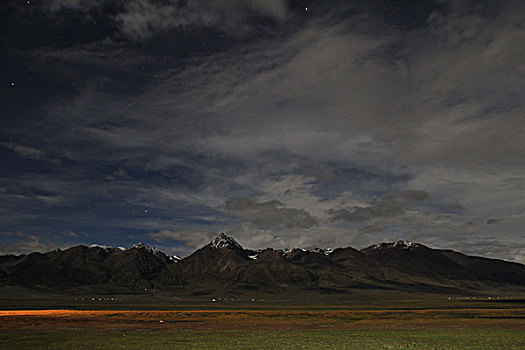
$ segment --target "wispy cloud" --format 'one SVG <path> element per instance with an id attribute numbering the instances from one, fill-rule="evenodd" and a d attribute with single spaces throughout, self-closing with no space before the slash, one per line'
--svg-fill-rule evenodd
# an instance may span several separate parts
<path id="1" fill-rule="evenodd" d="M 519 261 L 523 252 L 512 245 L 522 235 L 524 190 L 522 170 L 525 151 L 522 92 L 525 85 L 525 6 L 513 1 L 441 1 L 421 6 L 401 5 L 403 12 L 371 1 L 365 9 L 352 2 L 314 3 L 308 12 L 289 1 L 118 1 L 48 0 L 31 14 L 41 11 L 43 20 L 52 21 L 67 12 L 102 31 L 90 38 L 77 38 L 74 30 L 67 31 L 65 42 L 13 47 L 22 65 L 20 69 L 41 82 L 23 96 L 46 95 L 21 113 L 17 108 L 2 130 L 2 149 L 11 165 L 2 170 L 2 187 L 8 213 L 0 216 L 3 225 L 35 234 L 39 223 L 54 232 L 91 232 L 94 240 L 109 239 L 125 246 L 143 237 L 195 247 L 216 231 L 226 230 L 253 247 L 303 245 L 366 245 L 378 240 L 405 238 L 476 252 L 474 244 L 486 245 L 490 236 L 502 237 L 501 248 L 486 253 Z M 102 10 L 111 3 L 112 13 Z M 494 217 L 498 223 L 485 224 Z"/>

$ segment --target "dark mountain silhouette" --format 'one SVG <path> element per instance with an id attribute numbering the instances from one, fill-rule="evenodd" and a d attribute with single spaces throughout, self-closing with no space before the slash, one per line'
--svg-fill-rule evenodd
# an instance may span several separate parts
<path id="1" fill-rule="evenodd" d="M 273 293 L 302 291 L 316 293 L 347 293 L 360 289 L 379 289 L 418 292 L 488 291 L 497 288 L 525 288 L 525 265 L 500 260 L 469 256 L 450 250 L 433 249 L 418 243 L 404 241 L 377 244 L 361 250 L 350 248 L 279 251 L 269 248 L 262 250 L 243 249 L 232 237 L 221 234 L 217 238 L 184 259 L 169 256 L 154 248 L 143 244 L 137 244 L 127 249 L 96 246 L 77 246 L 64 250 L 16 256 L 10 255 L 0 257 L 0 283 L 5 286 L 14 286 L 66 293 L 88 290 L 128 293 L 150 291 L 160 291 L 198 295 L 210 295 L 224 292 L 241 294 L 250 292 Z"/>

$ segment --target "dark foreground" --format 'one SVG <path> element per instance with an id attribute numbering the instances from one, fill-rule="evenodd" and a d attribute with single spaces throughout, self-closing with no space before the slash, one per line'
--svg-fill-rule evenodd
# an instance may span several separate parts
<path id="1" fill-rule="evenodd" d="M 257 305 L 248 303 L 230 304 L 205 301 L 193 304 L 189 303 L 172 304 L 170 310 L 118 309 L 107 309 L 111 304 L 99 305 L 99 310 L 85 310 L 87 303 L 81 306 L 85 309 L 23 310 L 24 306 L 0 312 L 0 349 L 268 349 L 272 348 L 303 349 L 525 349 L 525 303 L 521 300 L 498 302 L 454 300 L 440 301 L 419 299 L 415 301 L 406 300 L 390 303 L 377 308 L 373 304 L 302 305 L 289 303 Z"/>

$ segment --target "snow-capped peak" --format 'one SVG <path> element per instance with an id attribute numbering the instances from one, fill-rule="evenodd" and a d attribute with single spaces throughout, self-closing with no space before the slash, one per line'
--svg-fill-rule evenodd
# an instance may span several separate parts
<path id="1" fill-rule="evenodd" d="M 220 233 L 210 244 L 211 246 L 215 248 L 226 248 L 243 250 L 243 248 L 231 237 L 227 236 L 223 233 Z"/>
<path id="2" fill-rule="evenodd" d="M 292 251 L 286 251 L 287 254 L 295 251 L 299 251 L 307 253 L 313 253 L 327 256 L 331 254 L 333 251 L 333 249 L 331 248 L 317 248 L 311 249 L 299 248 L 295 247 Z"/>
<path id="3" fill-rule="evenodd" d="M 394 243 L 393 242 L 393 247 L 400 247 L 404 249 L 406 249 L 415 248 L 420 246 L 420 244 L 412 242 L 405 240 L 400 240 Z"/>
<path id="4" fill-rule="evenodd" d="M 173 262 L 178 262 L 183 259 L 179 256 L 175 255 L 170 255 L 172 256 L 168 256 L 168 259 Z"/>
<path id="5" fill-rule="evenodd" d="M 399 241 L 388 243 L 382 243 L 376 244 L 371 247 L 371 249 L 376 250 L 380 250 L 386 248 L 393 248 L 410 249 L 417 248 L 422 246 L 421 244 L 405 240 L 399 240 Z"/>
<path id="6" fill-rule="evenodd" d="M 118 246 L 120 247 L 107 246 L 105 245 L 93 244 L 88 247 L 93 248 L 100 248 L 106 250 L 125 250 L 125 248 Z"/>
<path id="7" fill-rule="evenodd" d="M 317 248 L 313 249 L 313 252 L 319 254 L 326 255 L 326 256 L 330 255 L 333 251 L 333 249 L 331 248 Z"/>
<path id="8" fill-rule="evenodd" d="M 161 252 L 158 248 L 152 247 L 146 244 L 140 242 L 135 244 L 131 247 L 128 249 L 144 249 L 149 252 L 153 254 L 161 253 Z"/>

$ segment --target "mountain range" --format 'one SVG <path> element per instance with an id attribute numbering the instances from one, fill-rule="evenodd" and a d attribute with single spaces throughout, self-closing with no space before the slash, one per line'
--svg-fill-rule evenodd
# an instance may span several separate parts
<path id="1" fill-rule="evenodd" d="M 452 293 L 518 289 L 525 290 L 525 265 L 500 260 L 469 256 L 452 250 L 432 249 L 422 244 L 405 241 L 378 244 L 359 250 L 352 248 L 275 250 L 270 248 L 259 250 L 245 249 L 231 237 L 221 234 L 212 241 L 183 259 L 165 254 L 159 250 L 144 244 L 137 244 L 127 249 L 101 246 L 76 246 L 69 249 L 23 255 L 0 255 L 0 285 L 63 293 L 94 291 L 101 293 L 127 293 L 162 292 L 189 295 L 216 295 L 220 293 L 246 294 L 251 293 L 290 293 L 300 292 L 334 294 L 349 293 L 356 290 L 396 290 L 410 292 Z"/>

